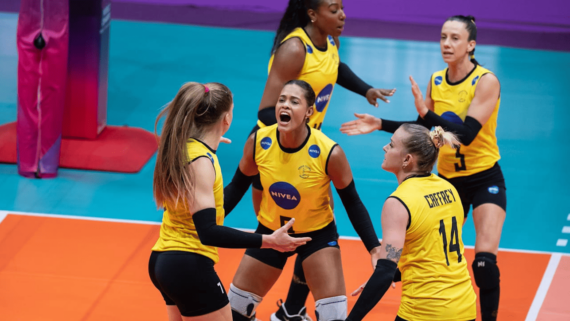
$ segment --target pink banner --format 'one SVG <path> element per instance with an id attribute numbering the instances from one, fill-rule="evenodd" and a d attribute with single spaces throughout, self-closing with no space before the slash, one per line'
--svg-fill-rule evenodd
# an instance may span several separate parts
<path id="1" fill-rule="evenodd" d="M 17 42 L 19 59 L 18 64 L 18 104 L 17 127 L 18 169 L 20 175 L 28 177 L 55 177 L 58 170 L 62 132 L 63 113 L 65 102 L 65 90 L 67 73 L 69 4 L 67 0 L 21 0 L 17 34 Z M 45 44 L 42 50 L 37 37 L 41 34 Z"/>

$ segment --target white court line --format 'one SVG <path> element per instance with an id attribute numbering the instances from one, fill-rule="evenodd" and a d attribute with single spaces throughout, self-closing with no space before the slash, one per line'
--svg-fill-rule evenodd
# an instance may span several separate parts
<path id="1" fill-rule="evenodd" d="M 9 211 L 0 210 L 0 222 L 8 214 L 13 214 L 30 216 L 47 217 L 70 219 L 86 220 L 97 221 L 123 223 L 153 225 L 160 225 L 162 222 L 146 221 L 139 220 L 117 219 L 105 218 L 69 215 L 51 214 L 29 212 Z M 570 253 L 554 252 L 530 250 L 519 249 L 499 248 L 499 251 L 535 254 L 545 254 L 570 256 Z M 348 236 L 340 236 L 340 239 L 349 240 L 355 240 L 360 241 L 360 237 Z M 254 232 L 254 229 L 237 228 L 240 230 L 250 232 Z M 475 247 L 473 246 L 466 245 L 465 248 L 472 249 Z"/>
<path id="2" fill-rule="evenodd" d="M 557 246 L 561 247 L 565 247 L 567 245 L 568 241 L 567 239 L 558 239 L 556 245 Z"/>
<path id="3" fill-rule="evenodd" d="M 526 318 L 525 321 L 534 321 L 537 317 L 545 298 L 561 258 L 561 254 L 552 254 L 548 265 L 536 294 Z"/>

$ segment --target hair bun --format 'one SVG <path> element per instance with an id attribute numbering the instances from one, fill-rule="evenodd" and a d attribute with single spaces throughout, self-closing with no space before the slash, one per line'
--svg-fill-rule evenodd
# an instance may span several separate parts
<path id="1" fill-rule="evenodd" d="M 466 18 L 470 20 L 471 20 L 474 24 L 476 20 L 474 16 L 470 15 L 466 16 Z"/>
<path id="2" fill-rule="evenodd" d="M 430 132 L 430 136 L 432 141 L 436 148 L 440 148 L 445 144 L 444 139 L 444 131 L 441 126 L 437 126 Z"/>

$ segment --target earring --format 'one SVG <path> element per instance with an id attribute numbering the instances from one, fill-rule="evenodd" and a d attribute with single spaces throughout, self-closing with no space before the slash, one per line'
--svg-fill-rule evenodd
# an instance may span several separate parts
<path id="1" fill-rule="evenodd" d="M 314 23 L 314 20 L 311 20 L 311 23 Z"/>

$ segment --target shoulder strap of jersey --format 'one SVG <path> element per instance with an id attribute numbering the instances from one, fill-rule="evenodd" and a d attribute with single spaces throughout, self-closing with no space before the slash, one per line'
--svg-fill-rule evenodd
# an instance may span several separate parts
<path id="1" fill-rule="evenodd" d="M 282 45 L 285 41 L 286 41 L 292 38 L 298 38 L 306 45 L 308 41 L 308 38 L 305 32 L 302 28 L 298 27 L 288 34 L 281 42 Z"/>

